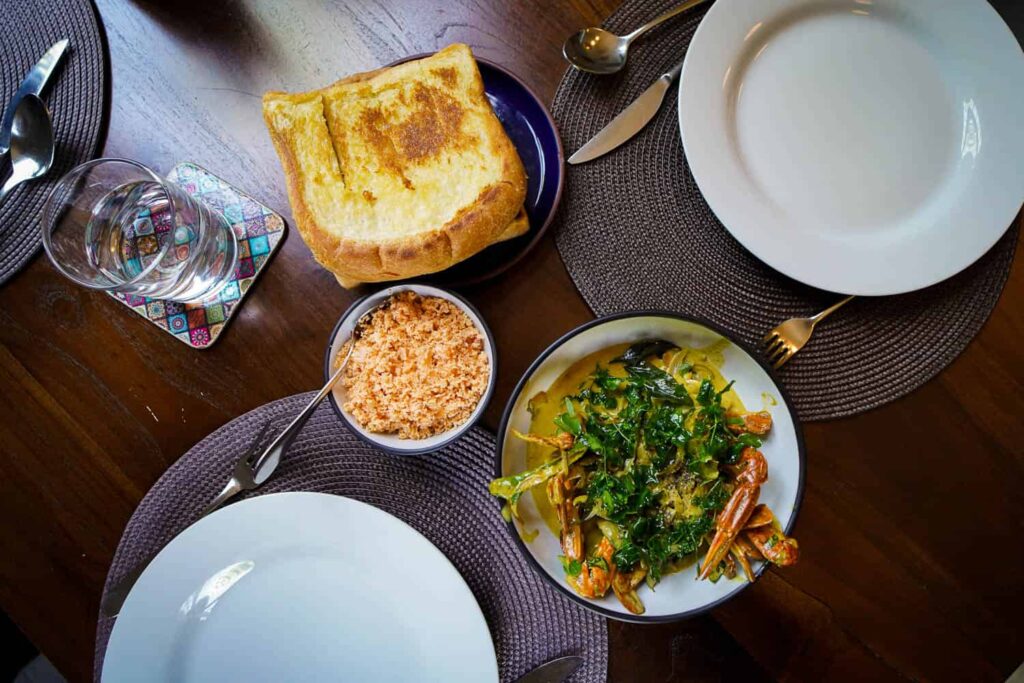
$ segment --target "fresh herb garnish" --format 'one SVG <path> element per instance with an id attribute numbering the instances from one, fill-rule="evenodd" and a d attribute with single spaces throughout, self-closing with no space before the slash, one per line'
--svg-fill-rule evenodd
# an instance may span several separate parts
<path id="1" fill-rule="evenodd" d="M 575 577 L 581 573 L 582 569 L 582 563 L 578 560 L 570 560 L 564 556 L 560 555 L 559 558 L 565 572 L 568 576 Z"/>
<path id="2" fill-rule="evenodd" d="M 691 364 L 667 354 L 678 347 L 670 342 L 654 339 L 635 343 L 606 367 L 597 366 L 575 394 L 564 398 L 554 422 L 556 433 L 572 438 L 572 448 L 555 453 L 559 456 L 533 470 L 492 482 L 491 492 L 502 497 L 515 495 L 573 467 L 574 474 L 572 500 L 584 525 L 596 524 L 615 547 L 611 562 L 616 570 L 627 572 L 642 567 L 650 585 L 699 551 L 714 530 L 716 517 L 734 490 L 727 465 L 736 462 L 744 448 L 761 446 L 759 437 L 736 429 L 736 419 L 728 416 L 722 401 L 732 384 L 717 390 L 711 378 L 702 378 Z M 584 561 L 561 558 L 567 576 L 579 576 Z M 589 568 L 612 569 L 603 557 L 592 556 L 585 561 Z"/>

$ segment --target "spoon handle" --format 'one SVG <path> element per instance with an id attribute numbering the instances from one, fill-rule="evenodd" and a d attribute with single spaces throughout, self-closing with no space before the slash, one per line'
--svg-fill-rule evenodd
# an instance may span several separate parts
<path id="1" fill-rule="evenodd" d="M 21 183 L 21 179 L 16 176 L 13 172 L 12 174 L 0 189 L 0 205 L 2 205 L 7 195 L 16 187 Z"/>
<path id="2" fill-rule="evenodd" d="M 254 462 L 252 468 L 256 484 L 262 484 L 270 475 L 279 463 L 282 457 L 320 403 L 327 397 L 341 377 L 351 355 L 355 344 L 350 344 L 349 351 L 341 364 L 321 390 L 278 436 Z"/>
<path id="3" fill-rule="evenodd" d="M 632 41 L 644 33 L 666 21 L 690 9 L 707 1 L 708 0 L 689 0 L 672 9 L 667 11 L 623 37 L 627 43 Z"/>

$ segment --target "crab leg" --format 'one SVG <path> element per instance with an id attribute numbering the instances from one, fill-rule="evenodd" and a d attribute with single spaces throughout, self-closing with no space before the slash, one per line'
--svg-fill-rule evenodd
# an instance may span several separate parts
<path id="1" fill-rule="evenodd" d="M 757 503 L 761 485 L 767 478 L 767 464 L 762 453 L 751 447 L 747 447 L 742 452 L 736 478 L 737 485 L 731 497 L 719 515 L 716 522 L 716 533 L 700 568 L 699 579 L 706 579 L 726 556 L 733 541 L 745 526 Z"/>
<path id="2" fill-rule="evenodd" d="M 611 584 L 615 572 L 612 558 L 615 548 L 607 538 L 602 538 L 594 557 L 602 559 L 605 567 L 597 566 L 591 566 L 591 561 L 583 561 L 580 573 L 574 581 L 570 576 L 569 582 L 581 595 L 588 598 L 603 597 Z"/>
<path id="3" fill-rule="evenodd" d="M 727 417 L 734 419 L 739 419 L 741 422 L 729 425 L 729 429 L 735 433 L 741 433 L 745 432 L 760 436 L 764 436 L 771 430 L 772 424 L 772 419 L 770 413 L 765 411 L 737 414 L 731 414 Z"/>
<path id="4" fill-rule="evenodd" d="M 742 533 L 734 539 L 732 548 L 739 550 L 747 559 L 759 560 L 763 560 L 764 558 L 760 551 L 752 543 L 748 538 L 746 533 Z"/>
<path id="5" fill-rule="evenodd" d="M 573 495 L 576 480 L 581 472 L 579 466 L 573 466 L 568 474 L 558 474 L 548 480 L 547 487 L 548 498 L 554 508 L 560 524 L 560 539 L 564 555 L 571 560 L 583 560 L 583 535 L 578 508 L 573 502 Z"/>
<path id="6" fill-rule="evenodd" d="M 773 514 L 769 508 L 763 504 L 758 504 L 754 509 L 744 528 L 749 529 L 755 528 L 772 524 L 775 519 Z"/>
<path id="7" fill-rule="evenodd" d="M 735 561 L 739 564 L 748 580 L 748 581 L 753 582 L 754 578 L 753 572 L 748 559 L 745 553 L 739 546 L 739 536 L 736 540 L 729 548 L 730 554 L 734 557 Z"/>
<path id="8" fill-rule="evenodd" d="M 613 571 L 612 588 L 620 602 L 624 606 L 632 613 L 637 615 L 645 613 L 645 608 L 635 589 L 643 580 L 646 575 L 646 569 L 639 567 L 629 572 Z"/>

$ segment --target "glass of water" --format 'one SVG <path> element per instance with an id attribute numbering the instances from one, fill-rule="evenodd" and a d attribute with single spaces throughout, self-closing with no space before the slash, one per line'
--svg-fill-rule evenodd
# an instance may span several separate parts
<path id="1" fill-rule="evenodd" d="M 61 273 L 84 287 L 152 298 L 186 302 L 210 297 L 234 277 L 238 248 L 232 229 L 222 215 L 141 164 L 123 159 L 98 159 L 78 166 L 60 180 L 43 206 L 43 243 L 48 257 Z"/>

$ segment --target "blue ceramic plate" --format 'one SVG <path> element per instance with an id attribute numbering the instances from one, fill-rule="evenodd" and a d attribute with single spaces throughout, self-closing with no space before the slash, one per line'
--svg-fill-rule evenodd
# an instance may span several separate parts
<path id="1" fill-rule="evenodd" d="M 443 271 L 417 279 L 445 286 L 463 286 L 487 280 L 509 269 L 534 247 L 549 227 L 561 198 L 563 183 L 564 154 L 557 128 L 547 109 L 533 91 L 519 78 L 499 65 L 477 58 L 487 97 L 523 162 L 528 179 L 525 207 L 531 227 L 526 234 L 491 246 L 474 256 Z M 425 57 L 432 53 L 425 53 L 404 58 L 388 66 Z"/>

